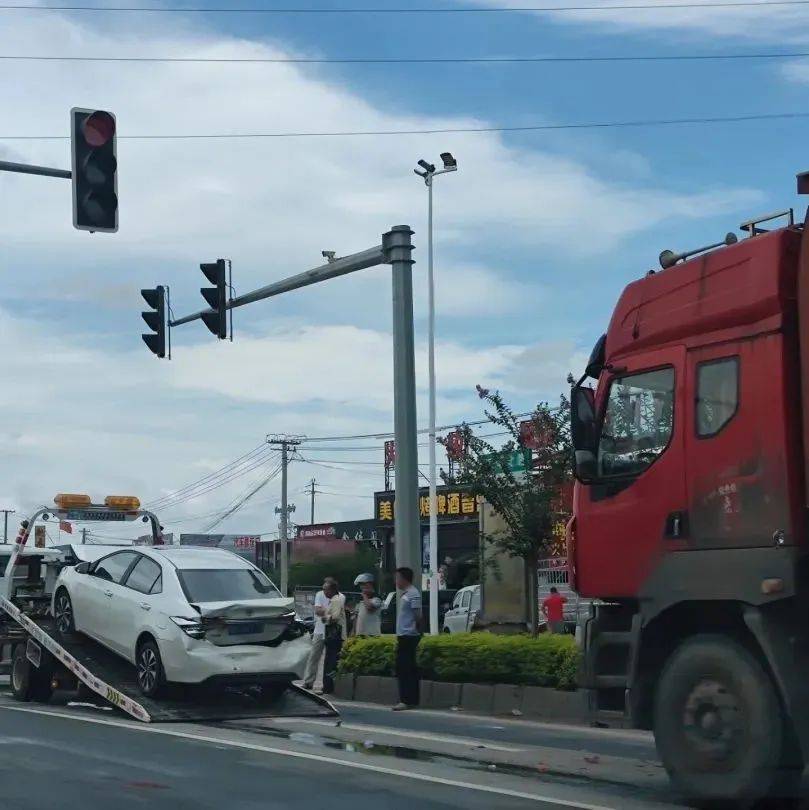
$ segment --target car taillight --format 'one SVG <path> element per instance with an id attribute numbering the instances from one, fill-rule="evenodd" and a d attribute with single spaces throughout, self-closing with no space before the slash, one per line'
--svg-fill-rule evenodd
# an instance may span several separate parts
<path id="1" fill-rule="evenodd" d="M 172 621 L 184 632 L 191 637 L 197 639 L 201 639 L 205 637 L 205 629 L 200 621 L 183 617 L 171 617 Z"/>

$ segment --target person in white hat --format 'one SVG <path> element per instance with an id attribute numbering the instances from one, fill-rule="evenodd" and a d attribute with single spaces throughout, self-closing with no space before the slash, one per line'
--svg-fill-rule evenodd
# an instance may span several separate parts
<path id="1" fill-rule="evenodd" d="M 356 607 L 356 616 L 354 624 L 354 636 L 381 636 L 381 614 L 382 600 L 376 595 L 374 587 L 374 576 L 368 572 L 360 575 L 355 579 L 354 584 L 359 586 L 362 593 L 362 599 Z"/>

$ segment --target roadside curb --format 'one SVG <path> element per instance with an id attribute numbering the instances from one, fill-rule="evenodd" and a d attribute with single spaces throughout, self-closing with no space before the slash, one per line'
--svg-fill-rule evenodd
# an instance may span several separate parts
<path id="1" fill-rule="evenodd" d="M 462 710 L 474 714 L 493 716 L 523 716 L 527 719 L 543 719 L 574 722 L 586 721 L 590 716 L 586 692 L 582 691 L 567 692 L 543 687 L 505 684 L 454 683 L 423 680 L 421 684 L 421 708 Z M 344 700 L 392 705 L 398 700 L 396 678 L 381 676 L 356 676 L 352 674 L 339 674 L 335 681 L 335 697 Z"/>

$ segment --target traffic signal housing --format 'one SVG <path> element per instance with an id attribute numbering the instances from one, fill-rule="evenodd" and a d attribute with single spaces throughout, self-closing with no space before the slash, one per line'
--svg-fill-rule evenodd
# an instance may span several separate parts
<path id="1" fill-rule="evenodd" d="M 72 108 L 70 113 L 71 119 L 72 186 L 73 198 L 73 224 L 76 229 L 89 231 L 114 232 L 118 230 L 117 166 L 116 149 L 116 120 L 114 115 L 108 111 L 79 108 Z"/>
<path id="2" fill-rule="evenodd" d="M 214 263 L 200 264 L 200 268 L 207 279 L 214 286 L 200 288 L 201 294 L 212 311 L 202 313 L 201 318 L 208 329 L 220 339 L 227 339 L 227 297 L 226 264 L 224 259 L 219 259 Z"/>
<path id="3" fill-rule="evenodd" d="M 151 289 L 141 289 L 141 295 L 151 309 L 141 313 L 144 320 L 153 333 L 142 334 L 142 338 L 151 352 L 159 358 L 166 358 L 166 309 L 165 288 L 161 285 Z"/>

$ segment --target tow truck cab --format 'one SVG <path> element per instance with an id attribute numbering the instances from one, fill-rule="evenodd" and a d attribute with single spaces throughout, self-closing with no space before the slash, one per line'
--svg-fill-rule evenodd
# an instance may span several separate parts
<path id="1" fill-rule="evenodd" d="M 661 255 L 662 269 L 628 285 L 618 301 L 605 336 L 598 340 L 586 372 L 572 392 L 572 427 L 575 451 L 574 515 L 567 535 L 574 590 L 597 603 L 584 628 L 583 686 L 590 690 L 593 711 L 625 711 L 637 727 L 653 728 L 664 764 L 680 791 L 694 799 L 745 799 L 771 793 L 779 775 L 795 776 L 809 753 L 808 612 L 806 435 L 809 404 L 809 231 L 787 212 L 742 224 L 750 237 L 684 261 L 668 251 Z M 778 216 L 789 216 L 787 226 L 765 231 L 761 224 Z M 763 759 L 749 754 L 755 734 L 758 746 L 773 746 Z M 761 700 L 744 692 L 741 681 L 756 684 Z"/>

